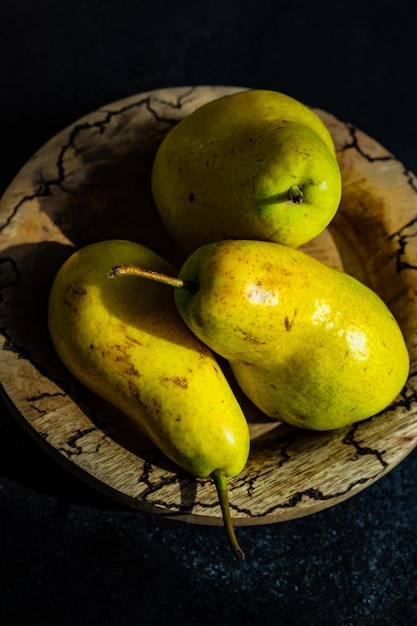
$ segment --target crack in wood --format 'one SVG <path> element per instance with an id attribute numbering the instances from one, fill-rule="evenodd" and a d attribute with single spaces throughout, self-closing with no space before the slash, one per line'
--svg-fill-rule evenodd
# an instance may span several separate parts
<path id="1" fill-rule="evenodd" d="M 388 237 L 388 242 L 396 239 L 397 249 L 391 254 L 390 258 L 395 258 L 397 273 L 399 273 L 405 270 L 413 270 L 417 269 L 417 266 L 403 259 L 406 254 L 406 250 L 409 240 L 417 236 L 417 217 L 415 217 L 394 233 Z M 405 231 L 410 230 L 410 233 Z"/>
<path id="2" fill-rule="evenodd" d="M 78 442 L 86 436 L 94 432 L 99 430 L 96 426 L 88 428 L 82 429 L 78 429 L 74 434 L 69 437 L 65 443 L 69 447 L 62 446 L 57 449 L 63 453 L 66 457 L 70 459 L 74 456 L 79 456 L 83 454 L 89 454 L 87 455 L 96 454 L 99 450 L 102 442 L 97 442 L 96 446 L 92 450 L 87 452 L 82 445 L 79 445 Z M 103 433 L 102 440 L 103 440 L 107 437 Z"/>
<path id="3" fill-rule="evenodd" d="M 407 412 L 411 411 L 413 405 L 417 400 L 417 393 L 416 389 L 412 388 L 407 384 L 400 393 L 400 397 L 388 407 L 383 412 L 395 411 L 399 408 L 404 408 Z M 408 381 L 417 376 L 417 372 L 413 371 L 409 373 Z"/>
<path id="4" fill-rule="evenodd" d="M 340 149 L 341 152 L 345 151 L 349 149 L 354 149 L 364 158 L 371 163 L 379 161 L 388 161 L 395 160 L 395 158 L 392 154 L 377 156 L 372 156 L 366 153 L 362 148 L 360 144 L 360 141 L 357 136 L 359 129 L 351 123 L 345 122 L 344 124 L 348 131 L 352 140 L 351 143 L 344 144 Z"/>
<path id="5" fill-rule="evenodd" d="M 417 193 L 417 184 L 415 175 L 410 170 L 406 169 L 405 168 L 403 173 L 405 177 L 406 175 L 407 180 L 407 184 L 411 187 L 414 192 Z"/>
<path id="6" fill-rule="evenodd" d="M 45 408 L 39 407 L 36 403 L 49 398 L 54 398 L 59 397 L 57 398 L 67 397 L 67 394 L 65 392 L 61 392 L 51 393 L 44 392 L 35 396 L 26 398 L 28 403 L 29 403 L 31 408 L 41 415 L 44 415 L 50 412 L 50 408 Z"/>
<path id="7" fill-rule="evenodd" d="M 43 392 L 35 396 L 33 396 L 27 397 L 27 401 L 31 402 L 35 402 L 41 400 L 45 398 L 64 397 L 68 395 L 64 392 L 59 392 L 51 393 L 47 392 Z"/>
<path id="8" fill-rule="evenodd" d="M 376 449 L 366 446 L 362 446 L 355 438 L 356 433 L 358 429 L 362 422 L 352 425 L 348 432 L 342 439 L 342 443 L 349 446 L 353 446 L 358 457 L 367 455 L 374 456 L 377 461 L 381 464 L 383 471 L 388 467 L 388 463 L 383 459 L 383 453 Z M 371 420 L 365 420 L 366 422 Z"/>
<path id="9" fill-rule="evenodd" d="M 311 500 L 323 502 L 334 500 L 338 500 L 343 497 L 356 488 L 376 479 L 379 474 L 378 472 L 377 474 L 363 478 L 361 478 L 348 484 L 348 486 L 344 490 L 333 493 L 324 494 L 322 491 L 314 488 L 308 488 L 304 490 L 296 492 L 289 497 L 285 502 L 275 504 L 264 511 L 253 515 L 250 510 L 243 509 L 239 509 L 239 511 L 253 518 L 260 518 L 268 516 L 278 510 L 285 509 L 295 508 L 305 497 Z"/>
<path id="10" fill-rule="evenodd" d="M 185 473 L 179 467 L 179 471 L 170 476 L 166 476 L 154 483 L 151 481 L 150 476 L 153 470 L 153 464 L 145 460 L 142 473 L 138 480 L 138 484 L 143 483 L 147 488 L 135 497 L 139 500 L 151 506 L 160 507 L 166 510 L 175 510 L 176 514 L 190 513 L 195 505 L 195 501 L 179 504 L 175 502 L 170 503 L 165 500 L 152 497 L 165 487 L 177 483 L 181 490 L 181 485 L 184 479 L 188 485 L 196 484 L 198 479 L 191 475 Z"/>
<path id="11" fill-rule="evenodd" d="M 183 101 L 188 97 L 195 91 L 196 87 L 191 87 L 187 91 L 177 97 L 176 102 L 172 102 L 159 98 L 149 98 L 148 106 L 148 110 L 152 113 L 157 121 L 161 123 L 167 123 L 173 125 L 177 125 L 181 119 L 167 117 L 160 115 L 156 109 L 151 106 L 151 102 L 154 101 L 177 110 L 181 110 L 183 106 Z"/>
<path id="12" fill-rule="evenodd" d="M 175 474 L 171 476 L 160 479 L 159 478 L 157 482 L 153 483 L 149 475 L 155 470 L 153 464 L 149 461 L 144 461 L 142 472 L 138 479 L 138 484 L 142 483 L 147 487 L 137 498 L 146 502 L 148 495 L 156 493 L 161 489 L 167 485 L 172 484 L 179 481 L 179 475 Z"/>
<path id="13" fill-rule="evenodd" d="M 57 183 L 57 181 L 52 181 L 48 182 L 41 179 L 41 183 L 38 188 L 31 194 L 27 194 L 22 197 L 17 204 L 13 206 L 10 213 L 2 224 L 0 224 L 0 232 L 4 231 L 12 222 L 18 213 L 20 208 L 25 204 L 34 200 L 41 197 L 46 197 L 52 195 L 51 188 L 54 184 L 59 184 L 59 179 Z"/>
<path id="14" fill-rule="evenodd" d="M 285 445 L 283 445 L 280 451 L 282 457 L 279 462 L 278 461 L 277 467 L 281 467 L 286 463 L 291 460 L 290 456 L 287 452 L 287 448 L 293 445 L 293 441 L 289 440 Z"/>

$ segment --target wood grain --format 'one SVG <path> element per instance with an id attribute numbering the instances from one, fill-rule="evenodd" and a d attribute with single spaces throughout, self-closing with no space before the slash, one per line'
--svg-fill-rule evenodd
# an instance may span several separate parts
<path id="1" fill-rule="evenodd" d="M 75 249 L 93 241 L 121 237 L 144 243 L 178 265 L 182 258 L 161 225 L 151 198 L 150 175 L 154 154 L 163 136 L 181 119 L 203 103 L 241 88 L 205 86 L 163 89 L 134 96 L 110 104 L 82 118 L 52 138 L 23 167 L 4 194 L 0 204 L 0 307 L 2 346 L 0 353 L 0 378 L 4 394 L 18 420 L 54 458 L 96 488 L 133 507 L 197 523 L 222 524 L 221 515 L 213 483 L 191 477 L 166 460 L 121 414 L 85 390 L 70 376 L 53 352 L 47 331 L 46 314 L 49 289 L 58 267 Z M 230 481 L 230 499 L 235 525 L 251 525 L 277 522 L 311 514 L 351 497 L 381 478 L 414 449 L 417 441 L 416 396 L 417 190 L 416 177 L 376 141 L 358 129 L 321 110 L 316 110 L 333 134 L 343 178 L 342 205 L 328 230 L 304 249 L 325 262 L 348 271 L 374 288 L 392 309 L 402 328 L 410 351 L 411 373 L 406 387 L 391 407 L 378 416 L 335 432 L 309 433 L 266 419 L 240 396 L 251 427 L 252 450 L 243 474 Z"/>

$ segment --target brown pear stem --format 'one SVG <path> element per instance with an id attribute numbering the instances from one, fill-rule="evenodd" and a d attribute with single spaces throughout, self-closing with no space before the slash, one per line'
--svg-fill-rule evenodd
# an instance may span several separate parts
<path id="1" fill-rule="evenodd" d="M 138 266 L 129 264 L 114 266 L 108 273 L 108 278 L 113 278 L 125 275 L 133 275 L 155 281 L 172 287 L 188 289 L 194 291 L 198 288 L 197 284 L 190 281 L 185 281 L 177 277 L 170 276 L 153 270 L 147 270 Z"/>
<path id="2" fill-rule="evenodd" d="M 218 495 L 220 505 L 227 538 L 232 552 L 239 558 L 244 558 L 245 554 L 239 545 L 236 537 L 230 513 L 230 509 L 228 496 L 227 479 L 225 473 L 218 469 L 212 472 L 211 476 L 215 484 Z"/>
<path id="3" fill-rule="evenodd" d="M 288 193 L 289 199 L 295 204 L 302 204 L 304 200 L 304 197 L 302 189 L 297 185 L 293 185 L 289 190 Z"/>

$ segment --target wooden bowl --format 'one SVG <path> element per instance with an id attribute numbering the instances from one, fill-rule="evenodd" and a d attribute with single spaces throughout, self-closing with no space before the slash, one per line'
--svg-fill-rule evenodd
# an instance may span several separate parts
<path id="1" fill-rule="evenodd" d="M 236 87 L 203 87 L 167 88 L 133 96 L 105 106 L 75 122 L 44 145 L 17 174 L 0 202 L 0 307 L 3 348 L 0 353 L 0 378 L 5 396 L 17 418 L 49 453 L 87 482 L 127 505 L 197 523 L 222 524 L 221 513 L 212 481 L 196 479 L 173 465 L 117 411 L 92 395 L 70 376 L 53 351 L 47 329 L 47 300 L 53 277 L 64 260 L 78 247 L 102 239 L 125 238 L 141 242 L 177 264 L 182 260 L 160 223 L 150 192 L 150 175 L 154 154 L 161 139 L 178 121 L 209 100 L 240 90 Z M 334 138 L 343 179 L 343 197 L 340 209 L 329 229 L 304 249 L 324 262 L 345 269 L 371 286 L 391 308 L 404 333 L 411 357 L 411 373 L 406 387 L 393 404 L 375 418 L 333 432 L 309 433 L 267 419 L 242 399 L 251 428 L 252 446 L 249 460 L 242 474 L 230 481 L 230 502 L 235 525 L 250 525 L 272 523 L 308 515 L 347 499 L 384 476 L 415 448 L 417 437 L 415 363 L 416 359 L 417 227 L 417 182 L 415 176 L 377 142 L 353 126 L 317 109 Z"/>

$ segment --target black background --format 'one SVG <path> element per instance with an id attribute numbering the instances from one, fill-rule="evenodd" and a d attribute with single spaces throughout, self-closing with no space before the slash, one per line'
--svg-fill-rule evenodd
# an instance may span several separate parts
<path id="1" fill-rule="evenodd" d="M 298 624 L 302 625 L 417 624 L 417 512 L 416 493 L 417 455 L 413 452 L 390 474 L 349 501 L 310 517 L 276 525 L 237 529 L 248 557 L 237 563 L 228 551 L 222 528 L 181 523 L 130 510 L 104 498 L 58 466 L 24 433 L 2 402 L 0 410 L 0 617 L 4 625 L 83 624 L 231 624 Z M 413 4 L 409 2 L 351 0 L 307 3 L 273 0 L 150 1 L 114 0 L 101 1 L 3 0 L 0 6 L 0 184 L 1 194 L 27 159 L 50 137 L 80 117 L 109 102 L 150 89 L 171 86 L 218 84 L 277 89 L 352 123 L 387 147 L 407 168 L 417 173 L 416 77 L 417 55 Z"/>

